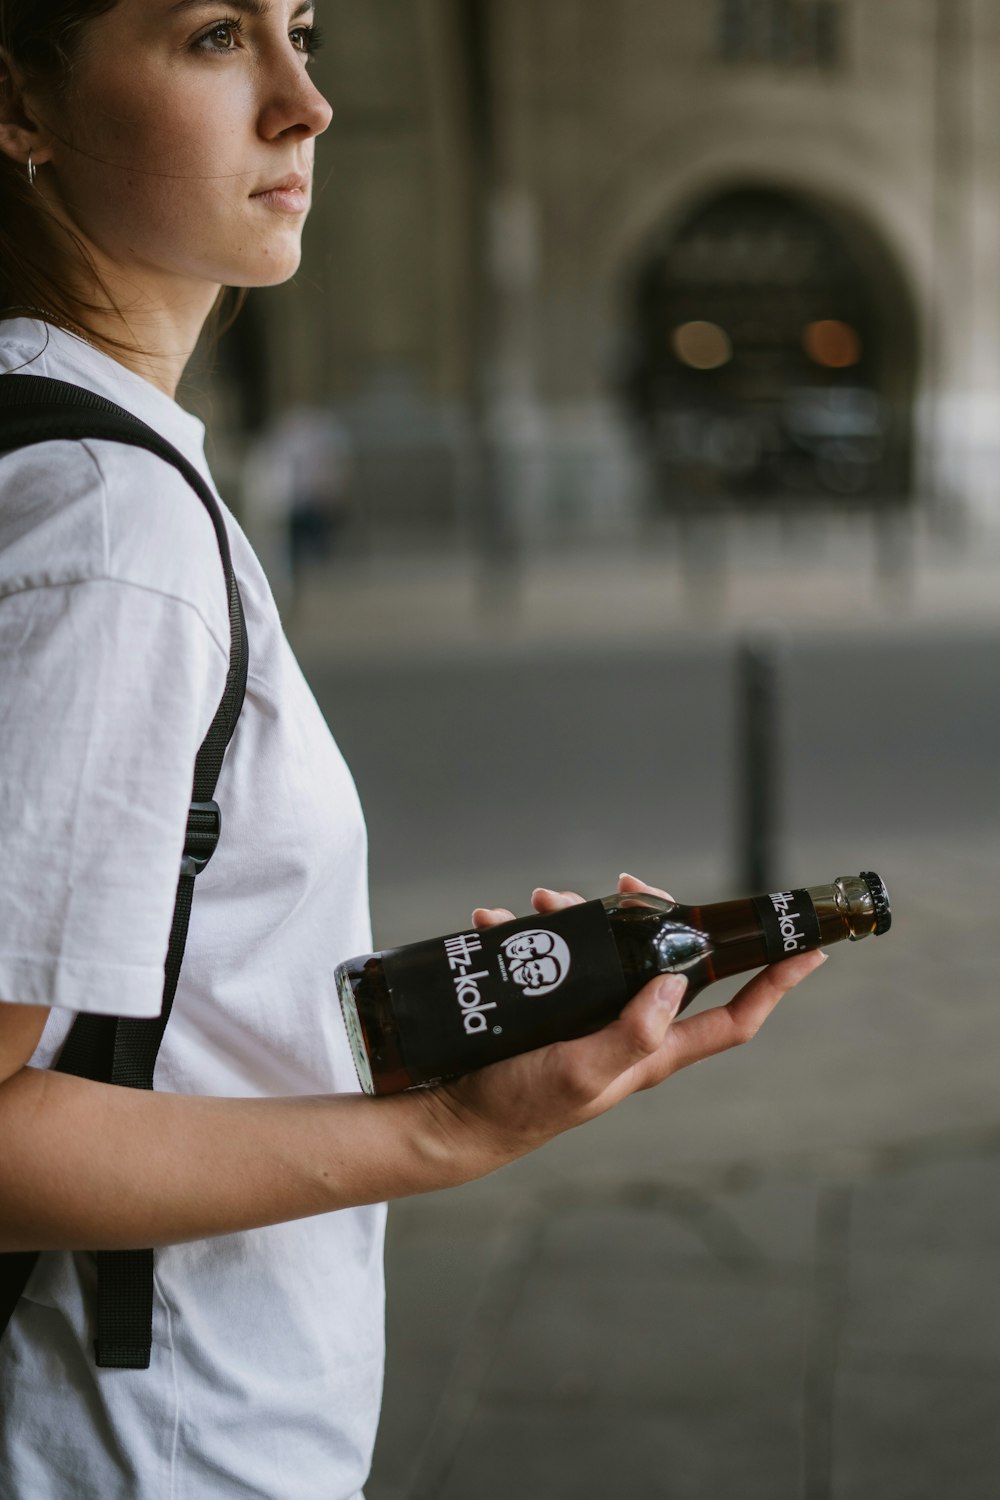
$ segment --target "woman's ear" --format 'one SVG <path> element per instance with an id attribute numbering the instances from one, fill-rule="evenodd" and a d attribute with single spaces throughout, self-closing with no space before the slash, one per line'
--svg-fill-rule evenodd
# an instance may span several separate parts
<path id="1" fill-rule="evenodd" d="M 30 152 L 33 163 L 36 167 L 50 160 L 49 135 L 36 121 L 19 72 L 6 52 L 0 49 L 0 152 L 26 168 Z"/>

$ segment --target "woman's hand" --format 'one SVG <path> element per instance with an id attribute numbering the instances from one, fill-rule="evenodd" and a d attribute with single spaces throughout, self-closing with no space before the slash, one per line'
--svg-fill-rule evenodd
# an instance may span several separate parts
<path id="1" fill-rule="evenodd" d="M 618 1019 L 593 1035 L 537 1049 L 477 1071 L 447 1085 L 413 1095 L 427 1111 L 457 1169 L 472 1165 L 476 1177 L 537 1148 L 557 1135 L 599 1116 L 632 1094 L 656 1086 L 678 1070 L 753 1039 L 782 997 L 823 963 L 826 955 L 814 951 L 771 965 L 755 976 L 728 1004 L 674 1021 L 687 986 L 683 976 L 666 975 L 649 982 L 623 1009 Z M 533 892 L 532 904 L 539 913 L 553 912 L 584 900 L 576 893 L 540 889 Z M 514 919 L 508 910 L 478 908 L 472 919 L 481 929 Z M 619 880 L 620 892 L 644 892 L 666 897 L 667 893 L 625 874 Z"/>
<path id="2" fill-rule="evenodd" d="M 674 1021 L 686 985 L 682 977 L 664 976 L 646 986 L 609 1026 L 592 1035 L 525 1053 L 440 1087 L 372 1099 L 359 1094 L 281 1098 L 210 1098 L 122 1088 L 23 1066 L 43 1019 L 41 1014 L 14 1018 L 6 1052 L 0 1039 L 0 1250 L 128 1249 L 200 1239 L 453 1186 L 487 1174 L 689 1065 L 752 1038 L 781 997 L 823 961 L 816 952 L 762 970 L 729 1004 Z M 553 912 L 583 899 L 575 894 L 539 890 L 533 898 L 536 911 Z M 482 927 L 511 919 L 511 912 L 477 912 Z M 621 891 L 656 891 L 629 877 L 621 877 Z"/>

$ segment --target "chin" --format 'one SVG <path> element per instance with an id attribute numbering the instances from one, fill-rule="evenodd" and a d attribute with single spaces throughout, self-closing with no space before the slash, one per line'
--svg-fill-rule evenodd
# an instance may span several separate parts
<path id="1" fill-rule="evenodd" d="M 226 281 L 226 285 L 250 289 L 281 285 L 295 275 L 301 264 L 301 252 L 297 250 L 295 254 L 275 255 L 259 261 L 251 268 L 245 266 Z"/>

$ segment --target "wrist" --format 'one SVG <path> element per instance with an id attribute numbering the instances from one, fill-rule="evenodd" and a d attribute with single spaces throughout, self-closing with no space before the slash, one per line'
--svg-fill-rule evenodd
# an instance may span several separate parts
<path id="1" fill-rule="evenodd" d="M 416 1191 L 433 1191 L 457 1186 L 487 1175 L 520 1154 L 515 1150 L 505 1150 L 500 1134 L 490 1123 L 465 1106 L 453 1085 L 445 1084 L 433 1088 L 413 1090 L 395 1097 L 393 1102 L 406 1106 L 406 1118 L 397 1120 L 397 1128 L 405 1130 L 413 1152 L 413 1170 L 424 1185 Z"/>

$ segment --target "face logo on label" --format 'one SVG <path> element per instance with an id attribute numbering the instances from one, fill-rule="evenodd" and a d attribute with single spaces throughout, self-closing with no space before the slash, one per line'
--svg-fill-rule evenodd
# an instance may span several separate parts
<path id="1" fill-rule="evenodd" d="M 533 996 L 541 996 L 552 992 L 563 982 L 569 972 L 571 961 L 570 951 L 565 941 L 556 934 L 541 930 L 533 930 L 518 933 L 501 944 L 512 980 L 527 993 Z"/>

